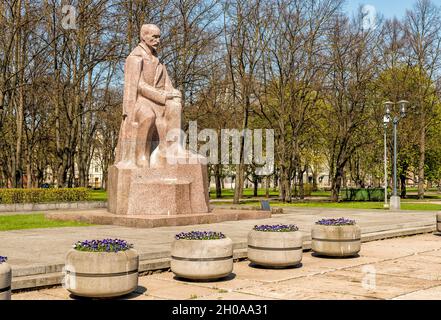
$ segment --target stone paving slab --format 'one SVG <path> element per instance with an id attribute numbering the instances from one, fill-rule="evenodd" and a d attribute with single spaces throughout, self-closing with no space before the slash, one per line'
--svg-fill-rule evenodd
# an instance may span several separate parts
<path id="1" fill-rule="evenodd" d="M 358 257 L 342 259 L 317 257 L 309 252 L 304 253 L 301 267 L 282 269 L 271 269 L 257 268 L 245 260 L 234 264 L 233 274 L 225 279 L 212 282 L 195 282 L 178 279 L 170 272 L 156 274 L 140 277 L 138 290 L 120 299 L 147 300 L 167 299 L 174 300 L 194 299 L 199 300 L 291 300 L 320 299 L 343 300 L 365 300 L 388 299 L 404 300 L 413 299 L 426 299 L 441 300 L 441 279 L 430 276 L 440 269 L 441 245 L 441 238 L 433 233 L 408 237 L 369 242 L 363 244 Z M 79 298 L 70 295 L 63 287 L 29 292 L 13 293 L 12 300 L 66 300 Z M 365 286 L 366 270 L 369 270 L 370 279 L 369 286 Z M 418 272 L 412 272 L 413 268 L 412 264 L 422 258 L 417 266 Z M 389 256 L 390 248 L 396 249 L 396 254 Z M 430 242 L 430 247 L 424 247 Z M 374 252 L 379 252 L 375 257 Z"/>
<path id="2" fill-rule="evenodd" d="M 298 225 L 304 236 L 304 248 L 309 249 L 310 229 L 314 222 L 323 217 L 346 217 L 355 219 L 362 229 L 362 237 L 363 241 L 435 231 L 435 212 L 427 211 L 407 211 L 395 212 L 376 210 L 348 210 L 340 209 L 334 210 L 313 208 L 286 208 L 286 213 L 275 215 L 268 219 L 231 221 L 193 226 L 178 226 L 143 229 L 115 226 L 97 226 L 20 230 L 0 232 L 0 248 L 1 254 L 9 257 L 9 262 L 13 269 L 13 289 L 26 288 L 30 285 L 38 283 L 44 286 L 44 280 L 32 281 L 27 278 L 25 282 L 19 283 L 20 277 L 31 277 L 33 275 L 50 275 L 52 284 L 60 275 L 66 253 L 76 241 L 88 239 L 107 238 L 122 238 L 134 244 L 136 249 L 140 254 L 141 265 L 144 265 L 146 270 L 154 270 L 155 266 L 159 269 L 168 267 L 167 261 L 160 259 L 169 259 L 170 246 L 175 234 L 182 231 L 199 230 L 212 230 L 224 232 L 233 240 L 236 257 L 246 257 L 246 243 L 248 233 L 255 224 L 293 223 Z M 375 257 L 375 250 L 367 252 L 367 257 Z M 428 241 L 420 245 L 425 247 L 432 242 Z M 395 252 L 389 253 L 396 256 Z"/>
<path id="3" fill-rule="evenodd" d="M 420 290 L 406 294 L 396 297 L 392 300 L 441 300 L 441 286 L 437 286 L 435 287 L 429 288 L 424 290 Z"/>

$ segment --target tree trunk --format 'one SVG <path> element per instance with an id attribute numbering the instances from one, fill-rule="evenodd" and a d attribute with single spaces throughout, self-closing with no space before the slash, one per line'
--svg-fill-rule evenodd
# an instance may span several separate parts
<path id="1" fill-rule="evenodd" d="M 67 184 L 67 187 L 70 188 L 74 187 L 75 181 L 75 169 L 74 160 L 72 156 L 69 162 L 69 172 Z"/>
<path id="2" fill-rule="evenodd" d="M 18 72 L 16 76 L 16 86 L 18 86 L 18 99 L 16 113 L 16 137 L 14 169 L 14 174 L 15 178 L 13 182 L 15 188 L 23 188 L 22 155 L 23 124 L 24 112 L 24 88 L 23 84 L 24 80 L 24 74 L 25 44 L 22 40 L 23 33 L 22 30 L 21 21 L 22 1 L 18 0 L 16 3 L 16 16 L 17 28 L 18 30 L 16 34 L 16 60 Z"/>
<path id="3" fill-rule="evenodd" d="M 103 167 L 102 172 L 103 174 L 101 182 L 101 189 L 107 190 L 108 173 L 108 169 L 106 168 L 105 170 Z"/>
<path id="4" fill-rule="evenodd" d="M 288 170 L 285 171 L 286 178 L 284 182 L 285 186 L 285 195 L 284 202 L 291 203 L 292 199 L 292 188 L 290 175 Z"/>
<path id="5" fill-rule="evenodd" d="M 271 178 L 270 176 L 266 176 L 265 179 L 265 197 L 268 198 L 270 197 L 270 191 L 269 193 L 270 187 L 270 178 Z"/>
<path id="6" fill-rule="evenodd" d="M 214 166 L 215 172 L 214 177 L 215 175 L 216 194 L 216 198 L 222 198 L 222 190 L 221 181 L 220 164 L 215 164 Z"/>
<path id="7" fill-rule="evenodd" d="M 244 175 L 244 166 L 243 164 L 239 164 L 237 165 L 236 166 L 235 185 L 235 191 L 234 195 L 233 204 L 239 204 L 243 193 Z"/>
<path id="8" fill-rule="evenodd" d="M 420 135 L 419 154 L 418 176 L 418 199 L 423 199 L 425 190 L 424 189 L 425 172 L 424 168 L 425 160 L 425 127 L 424 114 L 421 122 L 421 126 L 422 126 Z"/>
<path id="9" fill-rule="evenodd" d="M 258 176 L 254 174 L 253 177 L 253 196 L 256 197 L 258 196 L 258 182 L 259 184 Z"/>
<path id="10" fill-rule="evenodd" d="M 339 198 L 339 195 L 342 184 L 343 174 L 343 168 L 339 167 L 338 167 L 334 176 L 331 182 L 331 201 L 336 202 L 338 202 Z"/>
<path id="11" fill-rule="evenodd" d="M 315 169 L 316 170 L 312 171 L 312 191 L 318 191 L 318 181 L 317 183 L 318 177 L 317 170 Z"/>
<path id="12" fill-rule="evenodd" d="M 299 188 L 299 198 L 303 200 L 305 196 L 304 195 L 304 186 L 303 171 L 299 168 L 298 176 Z"/>
<path id="13" fill-rule="evenodd" d="M 27 159 L 26 169 L 27 183 L 27 187 L 28 189 L 33 187 L 32 182 L 32 151 L 28 142 L 27 153 L 26 157 Z"/>
<path id="14" fill-rule="evenodd" d="M 57 171 L 57 185 L 60 189 L 61 188 L 65 187 L 67 177 L 68 165 L 67 154 L 63 152 L 61 155 L 61 161 L 58 166 Z"/>
<path id="15" fill-rule="evenodd" d="M 400 174 L 400 188 L 401 190 L 400 197 L 404 199 L 405 197 L 406 199 L 406 175 L 404 174 Z"/>
<path id="16" fill-rule="evenodd" d="M 279 173 L 280 171 L 279 180 L 280 178 L 279 188 L 279 200 L 285 202 L 286 200 L 286 194 L 287 190 L 286 188 L 287 182 L 286 184 L 287 177 L 286 170 L 284 166 L 282 166 L 281 165 Z"/>

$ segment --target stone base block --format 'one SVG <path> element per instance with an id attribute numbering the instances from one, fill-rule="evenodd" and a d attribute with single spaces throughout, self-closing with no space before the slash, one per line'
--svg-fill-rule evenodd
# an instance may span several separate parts
<path id="1" fill-rule="evenodd" d="M 401 200 L 399 196 L 391 196 L 390 201 L 390 210 L 400 210 L 400 200 Z"/>
<path id="2" fill-rule="evenodd" d="M 203 213 L 209 212 L 208 185 L 207 169 L 205 164 L 177 164 L 162 168 L 146 168 L 142 169 L 115 165 L 109 168 L 108 187 L 108 208 L 109 212 L 119 215 L 169 215 Z"/>
<path id="3" fill-rule="evenodd" d="M 183 180 L 152 180 L 144 182 L 133 183 L 131 188 L 133 191 L 130 196 L 133 199 L 143 199 L 140 201 L 129 201 L 128 206 L 128 213 L 135 215 L 140 215 L 148 213 L 151 214 L 165 215 L 188 214 L 192 213 L 190 194 L 191 182 Z M 161 198 L 161 202 L 157 200 Z"/>

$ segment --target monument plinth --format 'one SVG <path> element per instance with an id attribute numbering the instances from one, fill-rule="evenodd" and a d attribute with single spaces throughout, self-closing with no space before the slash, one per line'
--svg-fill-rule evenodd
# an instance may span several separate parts
<path id="1" fill-rule="evenodd" d="M 160 36 L 160 28 L 149 24 L 141 27 L 141 42 L 127 57 L 125 67 L 125 80 L 123 103 L 123 118 L 116 153 L 115 164 L 109 168 L 108 185 L 108 211 L 118 215 L 171 215 L 205 213 L 209 213 L 208 183 L 206 158 L 185 150 L 181 137 L 181 116 L 182 112 L 181 93 L 173 87 L 165 67 L 158 59 L 157 52 Z M 174 139 L 170 138 L 172 132 Z"/>
<path id="2" fill-rule="evenodd" d="M 130 169 L 118 168 L 118 164 L 109 168 L 109 186 L 108 191 L 109 195 L 108 206 L 109 212 L 121 215 L 125 214 L 130 215 L 169 215 L 199 213 L 209 213 L 207 188 L 208 180 L 206 166 L 199 164 L 192 164 L 178 165 L 180 164 L 158 169 Z"/>

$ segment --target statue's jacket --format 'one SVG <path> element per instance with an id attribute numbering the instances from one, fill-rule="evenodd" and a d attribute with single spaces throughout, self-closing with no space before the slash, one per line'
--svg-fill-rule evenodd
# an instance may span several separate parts
<path id="1" fill-rule="evenodd" d="M 165 108 L 167 92 L 172 92 L 174 89 L 165 67 L 158 58 L 151 55 L 145 44 L 140 43 L 130 54 L 126 59 L 124 70 L 124 79 L 125 83 L 123 101 L 123 111 L 124 119 L 121 123 L 119 138 L 115 158 L 116 162 L 123 160 L 129 160 L 134 158 L 134 150 L 131 146 L 136 138 L 136 130 L 134 126 L 136 113 L 140 109 L 150 109 L 155 115 L 163 115 Z"/>
<path id="2" fill-rule="evenodd" d="M 160 63 L 159 58 L 151 56 L 145 44 L 140 43 L 131 53 L 126 59 L 125 70 L 125 88 L 123 102 L 123 113 L 129 117 L 133 114 L 134 109 L 139 96 L 148 100 L 154 104 L 164 106 L 166 103 L 166 93 L 170 92 L 174 89 L 171 82 L 164 64 Z"/>

